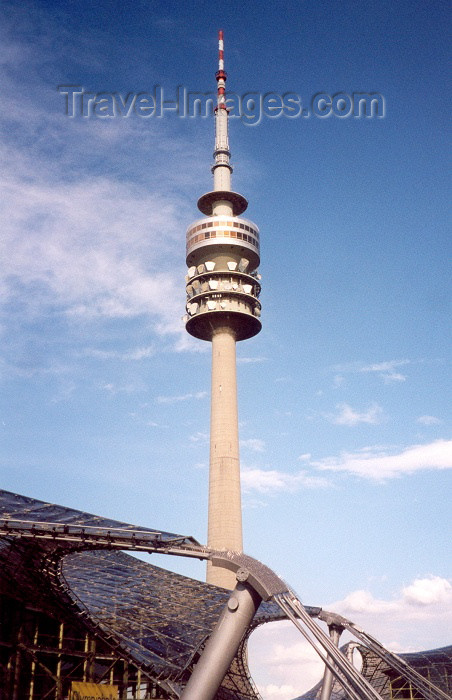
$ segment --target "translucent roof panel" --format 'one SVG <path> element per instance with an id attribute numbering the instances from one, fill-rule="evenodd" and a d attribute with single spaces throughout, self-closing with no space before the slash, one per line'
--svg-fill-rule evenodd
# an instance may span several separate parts
<path id="1" fill-rule="evenodd" d="M 1 523 L 16 521 L 18 529 L 7 531 L 0 539 L 1 591 L 52 615 L 59 615 L 63 604 L 65 612 L 118 651 L 119 656 L 141 667 L 151 678 L 170 681 L 182 686 L 189 677 L 191 670 L 229 597 L 228 591 L 171 572 L 147 563 L 121 551 L 109 551 L 103 544 L 93 550 L 93 545 L 71 539 L 71 526 L 105 528 L 146 533 L 156 532 L 0 490 L 0 519 Z M 240 649 L 223 682 L 218 698 L 244 700 L 255 700 L 257 696 L 249 676 L 245 653 Z M 262 603 L 255 618 L 253 627 L 267 620 L 281 619 L 281 610 L 273 603 Z M 58 524 L 59 538 L 34 536 L 31 523 Z M 176 539 L 196 548 L 198 543 L 192 538 L 164 532 L 161 536 L 166 543 Z M 61 526 L 68 526 L 68 540 L 64 538 Z M 27 530 L 21 531 L 21 524 L 28 523 Z"/>
<path id="2" fill-rule="evenodd" d="M 151 529 L 129 524 L 57 505 L 36 500 L 22 495 L 0 490 L 0 519 L 7 520 L 32 521 L 36 522 L 62 524 L 72 526 L 105 528 L 106 529 L 119 529 L 141 533 L 149 533 Z M 188 537 L 159 530 L 155 530 L 161 537 L 163 541 L 168 540 L 180 539 L 184 540 L 189 544 L 200 544 L 192 537 Z"/>
<path id="3" fill-rule="evenodd" d="M 68 584 L 70 591 L 96 620 L 107 634 L 112 634 L 146 665 L 162 664 L 168 669 L 170 665 L 179 674 L 180 670 L 187 667 L 194 653 L 209 634 L 228 598 L 228 593 L 217 588 L 173 573 L 159 567 L 153 566 L 124 553 L 97 551 L 71 554 L 65 557 L 62 563 L 62 573 Z"/>

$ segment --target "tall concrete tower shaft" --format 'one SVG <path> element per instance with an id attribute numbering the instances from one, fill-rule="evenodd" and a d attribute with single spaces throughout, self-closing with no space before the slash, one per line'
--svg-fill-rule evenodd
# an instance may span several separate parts
<path id="1" fill-rule="evenodd" d="M 236 342 L 253 337 L 261 330 L 260 279 L 257 269 L 260 263 L 259 246 L 259 230 L 253 222 L 239 217 L 247 209 L 247 201 L 243 196 L 231 190 L 231 167 L 228 134 L 228 112 L 226 104 L 225 89 L 227 76 L 224 70 L 223 47 L 223 32 L 219 31 L 219 68 L 216 74 L 217 86 L 217 104 L 215 110 L 215 142 L 213 170 L 214 189 L 199 198 L 198 207 L 205 216 L 191 224 L 187 231 L 186 260 L 188 268 L 187 281 L 186 329 L 193 337 L 212 342 L 212 370 L 208 529 L 208 546 L 220 550 L 242 551 L 242 531 L 236 369 Z M 236 582 L 232 572 L 208 564 L 207 582 L 232 589 Z"/>

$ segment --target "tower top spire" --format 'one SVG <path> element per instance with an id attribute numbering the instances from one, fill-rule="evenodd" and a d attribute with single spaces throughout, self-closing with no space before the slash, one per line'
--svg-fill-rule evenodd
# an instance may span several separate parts
<path id="1" fill-rule="evenodd" d="M 202 213 L 207 215 L 218 214 L 228 214 L 238 216 L 246 210 L 248 204 L 246 199 L 241 195 L 231 190 L 231 176 L 233 168 L 230 162 L 230 156 L 228 132 L 228 110 L 226 102 L 226 85 L 227 75 L 224 69 L 224 47 L 223 30 L 218 31 L 218 70 L 215 75 L 217 83 L 217 103 L 214 111 L 215 121 L 215 137 L 214 162 L 212 166 L 212 171 L 214 178 L 214 184 L 213 191 L 205 194 L 198 200 L 198 207 Z"/>
<path id="2" fill-rule="evenodd" d="M 227 75 L 224 70 L 224 48 L 223 31 L 219 29 L 218 36 L 219 53 L 218 70 L 215 75 L 218 84 L 217 91 L 217 109 L 226 109 L 225 98 L 225 84 L 227 79 Z"/>

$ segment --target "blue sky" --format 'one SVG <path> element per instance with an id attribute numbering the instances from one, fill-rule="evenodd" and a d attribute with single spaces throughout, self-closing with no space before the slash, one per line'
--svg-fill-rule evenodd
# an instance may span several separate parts
<path id="1" fill-rule="evenodd" d="M 263 332 L 237 347 L 245 550 L 280 573 L 297 590 L 304 602 L 338 610 L 400 652 L 450 644 L 451 607 L 449 498 L 451 457 L 449 397 L 450 297 L 447 200 L 445 52 L 448 9 L 445 2 L 374 2 L 220 3 L 100 2 L 3 2 L 1 27 L 2 223 L 1 335 L 2 485 L 9 490 L 139 524 L 193 535 L 204 542 L 206 529 L 210 360 L 208 344 L 189 338 L 184 330 L 185 229 L 198 215 L 196 199 L 211 188 L 213 120 L 167 113 L 162 117 L 67 117 L 61 85 L 77 85 L 91 93 L 152 93 L 157 85 L 174 101 L 178 84 L 198 93 L 215 89 L 217 29 L 224 28 L 228 89 L 236 93 L 295 93 L 308 109 L 312 95 L 376 91 L 385 97 L 385 118 L 264 117 L 257 126 L 231 119 L 230 138 L 235 170 L 233 184 L 250 202 L 247 214 L 261 229 Z M 303 643 L 279 623 L 257 632 L 250 648 L 254 675 L 265 698 L 287 700 L 309 686 L 320 672 Z M 202 578 L 202 565 L 160 559 L 157 563 Z"/>

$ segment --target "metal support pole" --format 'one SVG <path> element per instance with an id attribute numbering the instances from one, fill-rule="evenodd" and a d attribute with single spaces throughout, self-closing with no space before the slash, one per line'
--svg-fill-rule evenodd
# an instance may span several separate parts
<path id="1" fill-rule="evenodd" d="M 83 672 L 83 682 L 87 681 L 88 662 L 89 642 L 89 637 L 87 633 L 85 635 L 84 645 L 84 649 L 85 655 L 84 653 Z"/>
<path id="2" fill-rule="evenodd" d="M 29 696 L 28 700 L 33 700 L 34 696 L 35 675 L 36 671 L 36 662 L 34 657 L 31 664 L 30 687 L 29 692 Z M 39 630 L 39 625 L 37 620 L 35 623 L 35 628 L 33 640 L 33 647 L 36 648 L 38 644 Z"/>
<path id="3" fill-rule="evenodd" d="M 141 700 L 141 669 L 139 666 L 137 670 L 136 687 L 136 691 L 135 695 L 137 700 Z"/>
<path id="4" fill-rule="evenodd" d="M 223 611 L 217 624 L 207 642 L 205 647 L 179 700 L 213 700 L 224 677 L 239 647 L 241 641 L 261 602 L 261 596 L 248 584 L 239 582 L 231 594 L 226 607 Z"/>
<path id="5" fill-rule="evenodd" d="M 17 649 L 15 655 L 14 671 L 13 682 L 13 689 L 12 700 L 19 700 L 19 686 L 21 671 L 21 663 L 22 659 L 21 652 L 19 645 L 22 641 L 23 635 L 23 630 L 22 625 L 19 629 L 17 637 Z"/>
<path id="6" fill-rule="evenodd" d="M 123 662 L 122 689 L 122 693 L 120 689 L 120 693 L 121 697 L 123 700 L 127 700 L 127 696 L 129 680 L 129 668 L 128 663 L 125 659 Z"/>
<path id="7" fill-rule="evenodd" d="M 331 670 L 327 667 L 325 667 L 321 693 L 319 700 L 330 700 L 331 696 L 333 681 L 333 674 Z M 330 637 L 334 644 L 338 647 L 340 636 L 344 628 L 333 624 L 328 626 L 329 630 Z M 332 663 L 331 656 L 329 658 Z"/>
<path id="8" fill-rule="evenodd" d="M 58 654 L 58 660 L 57 664 L 56 673 L 57 678 L 56 687 L 55 700 L 62 700 L 62 681 L 61 677 L 62 665 L 62 655 L 64 635 L 64 622 L 61 622 L 59 627 L 58 646 L 59 653 Z"/>

